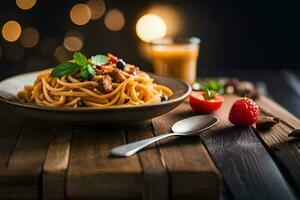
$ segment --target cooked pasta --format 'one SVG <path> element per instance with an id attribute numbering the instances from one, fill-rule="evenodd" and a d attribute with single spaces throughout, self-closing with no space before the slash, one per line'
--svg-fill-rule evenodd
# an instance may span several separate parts
<path id="1" fill-rule="evenodd" d="M 149 75 L 133 65 L 125 64 L 125 62 L 121 60 L 122 63 L 126 70 L 120 69 L 118 61 L 119 59 L 109 53 L 108 58 L 108 62 L 103 65 L 91 65 L 95 73 L 94 76 L 84 80 L 79 72 L 64 75 L 60 77 L 53 77 L 53 69 L 49 69 L 44 71 L 39 74 L 33 84 L 29 86 L 25 86 L 24 89 L 17 94 L 17 99 L 22 102 L 38 104 L 42 106 L 57 107 L 99 107 L 104 108 L 108 107 L 137 105 L 158 103 L 171 97 L 173 93 L 172 90 L 165 86 L 154 83 L 154 81 Z"/>

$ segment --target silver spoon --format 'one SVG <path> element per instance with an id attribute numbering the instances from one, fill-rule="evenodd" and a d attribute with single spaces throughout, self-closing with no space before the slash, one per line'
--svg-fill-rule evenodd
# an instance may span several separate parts
<path id="1" fill-rule="evenodd" d="M 123 145 L 111 149 L 110 153 L 115 156 L 118 156 L 127 157 L 132 155 L 149 145 L 162 139 L 172 136 L 190 136 L 198 134 L 216 125 L 219 120 L 215 117 L 214 116 L 202 115 L 197 115 L 199 116 L 190 117 L 179 121 L 175 123 L 172 127 L 172 129 L 173 133 L 168 133 L 149 138 Z"/>

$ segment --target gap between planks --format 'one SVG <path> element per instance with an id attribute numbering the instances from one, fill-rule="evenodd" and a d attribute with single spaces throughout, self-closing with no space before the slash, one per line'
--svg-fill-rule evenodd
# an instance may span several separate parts
<path id="1" fill-rule="evenodd" d="M 261 110 L 261 116 L 273 116 L 281 118 L 281 122 L 273 127 L 267 131 L 260 131 L 256 130 L 257 135 L 263 143 L 273 157 L 279 164 L 283 172 L 291 183 L 291 185 L 298 195 L 300 195 L 300 140 L 296 138 L 292 138 L 287 135 L 295 128 L 300 128 L 300 120 L 278 104 L 269 99 L 265 97 L 261 97 L 257 102 Z"/>
<path id="2" fill-rule="evenodd" d="M 239 199 L 295 199 L 295 196 L 289 185 L 278 168 L 276 164 L 269 154 L 252 129 L 241 129 L 234 126 L 228 121 L 228 114 L 231 106 L 238 97 L 227 95 L 221 109 L 214 113 L 220 120 L 219 124 L 201 135 L 201 137 L 215 162 L 221 172 L 224 179 L 234 198 Z"/>

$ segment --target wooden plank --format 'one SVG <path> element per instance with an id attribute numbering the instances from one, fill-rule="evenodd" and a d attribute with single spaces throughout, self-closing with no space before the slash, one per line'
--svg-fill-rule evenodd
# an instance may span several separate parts
<path id="1" fill-rule="evenodd" d="M 188 138 L 167 139 L 159 143 L 160 152 L 169 172 L 170 182 L 171 199 L 219 199 L 219 179 L 217 170 L 214 165 L 199 137 Z M 188 106 L 186 101 L 174 110 L 163 116 L 153 119 L 153 126 L 155 130 L 155 134 L 160 134 L 170 132 L 172 124 L 177 121 L 184 118 L 195 115 L 196 114 L 186 107 Z"/>
<path id="2" fill-rule="evenodd" d="M 67 179 L 67 198 L 72 199 L 142 199 L 143 179 L 141 166 L 137 156 L 136 155 L 128 158 L 114 158 L 109 155 L 109 151 L 111 148 L 125 143 L 124 133 L 124 129 L 104 129 L 101 127 L 97 130 L 75 130 L 73 137 Z"/>
<path id="3" fill-rule="evenodd" d="M 237 97 L 231 96 L 226 96 L 225 101 L 221 109 L 214 114 L 220 119 L 220 123 L 212 129 L 202 134 L 201 137 L 222 174 L 234 198 L 239 199 L 296 199 L 293 192 L 269 154 L 267 152 L 251 128 L 242 129 L 231 125 L 228 119 L 228 114 L 231 106 Z"/>
<path id="4" fill-rule="evenodd" d="M 138 153 L 139 158 L 143 167 L 144 179 L 144 183 L 143 200 L 162 200 L 169 199 L 168 173 L 165 165 L 164 164 L 160 153 L 154 144 L 154 148 L 149 148 Z M 131 127 L 126 130 L 127 141 L 132 142 L 154 136 L 152 124 L 151 123 L 147 123 L 142 125 Z"/>
<path id="5" fill-rule="evenodd" d="M 0 103 L 0 119 L 1 123 L 0 130 L 0 150 L 1 148 L 0 155 L 0 168 L 5 167 L 8 163 L 9 158 L 11 155 L 16 143 L 24 123 L 24 117 L 14 112 L 13 112 L 4 105 Z"/>
<path id="6" fill-rule="evenodd" d="M 38 121 L 29 119 L 26 122 L 12 154 L 9 160 L 7 167 L 2 169 L 0 172 L 0 190 L 3 191 L 9 186 L 12 191 L 14 187 L 15 194 L 18 195 L 18 199 L 38 199 L 41 195 L 39 190 L 40 186 L 40 176 L 45 157 L 48 149 L 48 145 L 50 141 L 51 137 L 51 128 L 48 127 L 45 122 Z M 1 198 L 8 199 L 14 194 L 9 194 L 1 193 L 5 196 L 1 196 Z"/>
<path id="7" fill-rule="evenodd" d="M 268 149 L 269 151 L 282 168 L 284 173 L 285 173 L 291 182 L 291 186 L 294 188 L 298 195 L 300 194 L 300 151 L 300 140 L 289 137 L 288 138 L 288 134 L 294 129 L 291 127 L 300 128 L 300 120 L 291 114 L 282 107 L 268 99 L 264 97 L 257 101 L 257 102 L 261 109 L 261 116 L 276 116 L 284 120 L 274 127 L 267 131 L 257 131 L 258 135 Z"/>
<path id="8" fill-rule="evenodd" d="M 1 186 L 0 189 L 0 199 L 7 200 L 13 199 L 14 200 L 26 199 L 30 200 L 33 199 L 37 199 L 37 192 L 38 194 L 37 188 L 35 185 L 31 185 L 25 186 L 27 185 L 17 187 L 15 186 L 11 186 L 7 185 L 9 186 Z"/>
<path id="9" fill-rule="evenodd" d="M 258 105 L 259 105 L 261 110 L 266 114 L 272 116 L 277 116 L 283 121 L 287 124 L 291 125 L 294 128 L 300 128 L 300 120 L 277 103 L 263 96 L 257 100 Z"/>
<path id="10" fill-rule="evenodd" d="M 45 161 L 43 169 L 43 199 L 56 200 L 65 198 L 65 178 L 67 170 L 71 145 L 72 134 L 72 130 L 67 128 L 59 127 L 60 128 L 55 128 L 54 133 L 56 137 L 50 144 Z"/>

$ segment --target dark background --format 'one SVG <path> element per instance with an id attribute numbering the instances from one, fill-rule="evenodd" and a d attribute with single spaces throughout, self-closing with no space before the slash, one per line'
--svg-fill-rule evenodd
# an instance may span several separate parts
<path id="1" fill-rule="evenodd" d="M 300 38 L 299 14 L 300 1 L 293 0 L 283 1 L 195 1 L 189 0 L 159 1 L 144 1 L 132 0 L 128 1 L 114 0 L 105 1 L 107 10 L 117 8 L 123 12 L 126 20 L 124 28 L 116 32 L 108 30 L 104 25 L 102 17 L 83 26 L 77 26 L 72 23 L 69 17 L 69 12 L 74 4 L 85 1 L 50 0 L 52 1 L 38 0 L 33 8 L 25 11 L 18 8 L 14 1 L 0 1 L 0 22 L 1 26 L 7 21 L 13 19 L 18 21 L 22 27 L 33 26 L 37 28 L 40 33 L 39 43 L 33 48 L 27 49 L 22 47 L 18 42 L 10 43 L 6 41 L 1 37 L 0 46 L 2 50 L 0 62 L 0 78 L 27 71 L 31 71 L 55 65 L 57 62 L 53 56 L 45 56 L 41 53 L 40 46 L 44 38 L 51 37 L 55 39 L 54 46 L 62 44 L 65 33 L 70 29 L 82 31 L 85 37 L 82 52 L 88 55 L 111 52 L 122 57 L 129 62 L 135 63 L 145 70 L 151 71 L 151 63 L 146 59 L 142 57 L 138 47 L 140 41 L 135 32 L 135 24 L 141 13 L 150 6 L 166 5 L 178 10 L 182 15 L 183 26 L 175 35 L 198 36 L 202 39 L 198 70 L 199 74 L 210 75 L 219 74 L 223 71 L 229 72 L 238 69 L 275 69 L 288 68 L 296 69 L 300 61 L 298 54 L 300 49 Z M 17 59 L 6 54 L 20 52 Z"/>

